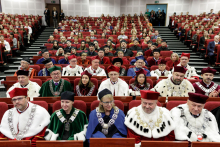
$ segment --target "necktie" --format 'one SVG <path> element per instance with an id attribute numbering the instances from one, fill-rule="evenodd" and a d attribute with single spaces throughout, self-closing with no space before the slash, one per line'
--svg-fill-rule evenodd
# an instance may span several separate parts
<path id="1" fill-rule="evenodd" d="M 55 83 L 55 86 L 59 85 L 57 84 L 59 83 Z"/>

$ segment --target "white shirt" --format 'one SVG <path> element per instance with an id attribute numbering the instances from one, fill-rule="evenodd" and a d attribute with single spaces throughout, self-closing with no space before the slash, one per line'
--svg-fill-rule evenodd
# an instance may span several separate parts
<path id="1" fill-rule="evenodd" d="M 8 51 L 12 50 L 11 49 L 10 45 L 5 39 L 4 41 L 5 49 Z M 1 40 L 0 42 L 1 44 Z"/>
<path id="2" fill-rule="evenodd" d="M 32 28 L 28 26 L 23 27 L 26 28 L 28 28 L 28 34 L 32 34 Z"/>

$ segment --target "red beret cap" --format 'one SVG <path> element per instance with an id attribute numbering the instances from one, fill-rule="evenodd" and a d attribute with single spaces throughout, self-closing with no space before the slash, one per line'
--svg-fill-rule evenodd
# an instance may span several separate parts
<path id="1" fill-rule="evenodd" d="M 207 99 L 210 98 L 208 96 L 197 93 L 188 92 L 190 93 L 188 93 L 189 97 L 189 100 L 194 102 L 197 103 L 205 104 Z"/>
<path id="2" fill-rule="evenodd" d="M 18 96 L 27 96 L 27 93 L 28 89 L 26 88 L 15 88 L 9 92 L 10 98 L 12 98 Z"/>
<path id="3" fill-rule="evenodd" d="M 141 96 L 141 98 L 151 100 L 158 100 L 158 96 L 159 98 L 160 93 L 148 90 L 140 90 Z"/>

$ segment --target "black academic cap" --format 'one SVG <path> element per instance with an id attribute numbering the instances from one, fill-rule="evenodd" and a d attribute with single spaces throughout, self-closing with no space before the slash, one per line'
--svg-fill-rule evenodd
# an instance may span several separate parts
<path id="1" fill-rule="evenodd" d="M 46 52 L 50 52 L 46 49 L 43 49 L 41 50 L 42 54 Z"/>
<path id="2" fill-rule="evenodd" d="M 66 92 L 61 93 L 61 98 L 59 99 L 64 100 L 69 100 L 74 101 L 74 99 L 75 93 L 68 91 L 64 91 Z"/>
<path id="3" fill-rule="evenodd" d="M 17 76 L 22 75 L 29 76 L 29 71 L 19 70 L 16 72 Z"/>
<path id="4" fill-rule="evenodd" d="M 51 58 L 48 58 L 40 63 L 45 64 L 46 64 L 53 61 L 52 60 Z"/>
<path id="5" fill-rule="evenodd" d="M 90 43 L 89 46 L 95 46 L 95 44 L 94 43 Z"/>
<path id="6" fill-rule="evenodd" d="M 153 53 L 155 52 L 159 52 L 160 54 L 160 50 L 159 49 L 155 49 L 154 48 Z"/>
<path id="7" fill-rule="evenodd" d="M 106 88 L 104 89 L 98 93 L 98 98 L 101 100 L 105 95 L 110 94 L 112 95 L 112 92 L 108 89 Z"/>
<path id="8" fill-rule="evenodd" d="M 122 66 L 123 62 L 124 61 L 120 58 L 114 58 L 112 62 L 113 66 L 115 63 L 116 62 L 120 62 Z"/>
<path id="9" fill-rule="evenodd" d="M 24 57 L 22 60 L 27 62 L 30 63 L 30 59 L 28 57 Z"/>
<path id="10" fill-rule="evenodd" d="M 71 50 L 69 49 L 65 49 L 64 51 L 65 55 L 67 53 L 71 53 Z"/>

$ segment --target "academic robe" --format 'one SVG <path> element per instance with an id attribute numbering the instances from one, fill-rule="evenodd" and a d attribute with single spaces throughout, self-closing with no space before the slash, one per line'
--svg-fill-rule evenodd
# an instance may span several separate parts
<path id="1" fill-rule="evenodd" d="M 200 141 L 203 142 L 220 142 L 220 136 L 218 132 L 219 132 L 218 125 L 216 121 L 216 119 L 212 113 L 205 109 L 202 109 L 202 110 L 199 116 L 196 118 L 193 116 L 192 115 L 189 110 L 188 104 L 182 104 L 178 106 L 173 108 L 170 112 L 174 122 L 178 127 L 177 127 L 174 129 L 175 135 L 175 139 L 178 140 L 186 140 L 191 142 L 194 141 L 198 141 L 197 135 L 202 135 L 203 137 L 204 138 Z"/>
<path id="2" fill-rule="evenodd" d="M 200 76 L 198 75 L 195 68 L 190 66 L 187 64 L 186 68 L 187 70 L 185 74 L 185 78 L 189 78 L 193 77 L 197 79 L 199 79 Z M 176 66 L 181 66 L 181 63 L 180 63 Z M 172 73 L 174 70 L 173 68 Z"/>
<path id="3" fill-rule="evenodd" d="M 83 71 L 83 67 L 81 66 L 76 65 L 73 69 L 69 64 L 68 66 L 64 67 L 62 71 L 62 76 L 81 76 L 81 74 Z"/>
<path id="4" fill-rule="evenodd" d="M 98 54 L 98 53 L 94 51 L 92 52 L 88 51 L 87 54 L 87 56 L 97 56 Z"/>
<path id="5" fill-rule="evenodd" d="M 119 76 L 126 76 L 127 74 L 125 69 L 121 67 L 120 66 Z"/>
<path id="6" fill-rule="evenodd" d="M 46 59 L 44 58 L 40 58 L 42 59 L 37 59 L 39 60 L 35 63 L 38 64 L 42 64 L 42 62 Z M 56 61 L 55 60 L 51 58 L 51 59 L 54 65 L 55 63 L 56 65 Z"/>
<path id="7" fill-rule="evenodd" d="M 156 76 L 157 78 L 158 80 L 160 76 L 171 77 L 172 76 L 171 71 L 164 70 L 163 72 L 158 69 L 157 69 L 153 71 L 152 70 L 150 74 L 152 75 L 150 76 Z"/>
<path id="8" fill-rule="evenodd" d="M 9 92 L 15 88 L 27 88 L 28 90 L 27 94 L 28 96 L 29 98 L 30 96 L 30 101 L 33 101 L 33 97 L 39 97 L 39 91 L 41 87 L 35 82 L 29 81 L 29 82 L 25 87 L 21 87 L 20 83 L 18 82 L 14 84 L 10 87 L 6 93 L 7 98 L 10 98 Z"/>
<path id="9" fill-rule="evenodd" d="M 102 57 L 104 58 L 100 59 L 100 64 L 111 64 L 109 57 Z"/>
<path id="10" fill-rule="evenodd" d="M 50 88 L 50 84 L 49 84 L 52 79 L 44 83 L 43 84 L 39 92 L 40 96 L 43 97 L 52 97 L 54 96 L 51 91 Z M 67 81 L 65 79 L 64 82 L 63 88 L 58 96 L 60 96 L 61 93 L 65 91 L 73 91 L 73 89 L 71 85 L 72 84 Z M 63 79 L 62 78 L 57 86 L 56 87 L 53 81 L 52 82 L 52 87 L 54 92 L 57 91 L 59 91 L 61 84 Z"/>
<path id="11" fill-rule="evenodd" d="M 97 89 L 94 84 L 92 87 L 88 87 L 87 86 L 85 87 L 86 86 L 79 87 L 81 86 L 77 85 L 76 86 L 74 89 L 75 96 L 96 96 L 97 94 Z"/>
<path id="12" fill-rule="evenodd" d="M 81 140 L 85 141 L 85 134 L 87 129 L 88 123 L 87 117 L 86 116 L 84 112 L 80 110 L 73 107 L 69 114 L 69 119 L 67 119 L 67 115 L 65 111 L 62 109 L 60 109 L 54 112 L 51 116 L 50 120 L 50 124 L 48 125 L 48 129 L 52 131 L 53 133 L 50 140 L 54 139 L 53 135 L 58 134 L 60 135 L 55 139 L 58 140 Z M 65 123 L 62 118 L 57 117 L 62 115 L 60 115 L 59 116 L 59 112 L 62 114 L 63 118 L 66 118 L 64 119 L 69 120 L 75 111 L 75 114 L 77 114 L 77 115 L 73 121 L 73 122 L 70 123 L 70 127 L 69 134 L 70 135 L 66 135 L 65 127 Z M 78 138 L 78 133 L 81 133 L 80 138 Z M 67 138 L 68 136 L 68 139 L 63 139 L 66 138 Z M 68 132 L 66 133 L 68 134 Z M 77 139 L 76 137 L 77 135 Z"/>
<path id="13" fill-rule="evenodd" d="M 150 49 L 149 49 L 144 52 L 144 56 L 153 56 L 153 51 Z"/>
<path id="14" fill-rule="evenodd" d="M 88 59 L 83 60 L 80 58 L 81 59 L 77 59 L 77 65 L 82 65 L 83 64 L 87 65 L 91 64 L 91 61 Z"/>
<path id="15" fill-rule="evenodd" d="M 124 123 L 127 127 L 128 131 L 127 138 L 135 138 L 135 141 L 136 145 L 134 146 L 140 146 L 142 140 L 162 141 L 175 141 L 175 138 L 173 130 L 175 129 L 175 124 L 171 117 L 170 111 L 163 107 L 156 106 L 154 111 L 149 114 L 143 111 L 142 106 L 140 105 L 138 106 L 133 108 L 129 110 L 125 118 L 125 122 Z M 158 122 L 158 124 L 154 123 Z"/>
<path id="16" fill-rule="evenodd" d="M 123 65 L 127 65 L 131 63 L 126 59 L 128 58 L 122 58 L 123 64 Z"/>
<path id="17" fill-rule="evenodd" d="M 154 65 L 157 65 L 161 62 L 162 58 L 160 58 L 156 61 L 153 57 L 152 59 L 148 60 L 148 66 L 150 67 Z"/>
<path id="18" fill-rule="evenodd" d="M 134 65 L 137 60 L 136 59 L 132 59 L 134 60 L 131 60 L 130 64 L 133 65 Z M 148 66 L 148 64 L 147 60 L 143 61 L 145 62 L 145 66 Z"/>
<path id="19" fill-rule="evenodd" d="M 104 56 L 114 56 L 113 53 L 109 52 L 110 53 L 105 53 Z"/>
<path id="20" fill-rule="evenodd" d="M 193 86 L 188 80 L 184 79 L 183 80 L 179 85 L 175 85 L 172 80 L 172 77 L 166 79 L 164 79 L 160 81 L 160 82 L 156 84 L 154 88 L 150 89 L 153 91 L 159 92 L 162 97 L 168 97 L 172 96 L 183 97 L 189 97 L 188 92 L 192 92 L 195 93 L 195 90 Z"/>
<path id="21" fill-rule="evenodd" d="M 210 93 L 215 90 L 218 91 L 220 88 L 220 86 L 217 84 L 213 82 L 211 82 L 211 83 L 207 88 L 207 86 L 203 81 L 202 79 L 201 81 L 194 83 L 193 82 L 193 86 L 195 89 L 195 93 L 199 93 L 204 95 L 209 96 Z M 220 95 L 220 94 L 218 95 L 219 97 Z"/>
<path id="22" fill-rule="evenodd" d="M 134 72 L 140 70 L 140 68 L 133 67 L 135 68 L 129 68 L 127 74 L 127 76 L 132 76 L 134 78 L 136 76 L 136 72 Z M 147 71 L 146 77 L 147 76 L 151 76 L 150 73 L 150 71 L 148 69 L 142 68 Z"/>
<path id="23" fill-rule="evenodd" d="M 100 84 L 98 91 L 98 93 L 104 89 L 106 88 L 110 90 L 111 91 L 113 96 L 129 96 L 129 87 L 127 83 L 123 80 L 119 78 L 118 77 L 118 82 L 117 80 L 116 84 L 112 84 L 112 81 L 111 83 L 110 78 L 107 79 Z"/>
<path id="24" fill-rule="evenodd" d="M 69 61 L 64 58 L 62 60 L 61 58 L 58 62 L 58 64 L 69 64 Z"/>
<path id="25" fill-rule="evenodd" d="M 144 85 L 136 84 L 136 86 L 133 82 L 132 84 L 129 84 L 129 94 L 133 96 L 138 96 L 136 95 L 140 96 L 140 90 L 148 90 L 152 88 L 153 88 L 148 82 L 146 86 Z"/>
<path id="26" fill-rule="evenodd" d="M 172 70 L 174 66 L 177 66 L 180 62 L 181 61 L 177 61 L 173 62 L 172 60 L 170 60 L 166 62 L 166 66 L 169 67 L 170 70 Z"/>
<path id="27" fill-rule="evenodd" d="M 29 78 L 34 78 L 32 77 L 37 76 L 37 70 L 30 67 L 25 71 L 29 71 Z M 18 71 L 19 70 L 23 70 L 19 65 Z M 16 74 L 17 70 L 14 74 L 14 76 L 17 76 L 17 72 Z"/>
<path id="28" fill-rule="evenodd" d="M 108 129 L 108 134 L 111 134 L 112 137 L 109 138 L 125 138 L 127 135 L 127 130 L 125 125 L 124 124 L 124 120 L 125 116 L 122 110 L 119 109 L 119 111 L 118 116 L 113 125 L 109 128 Z M 91 138 L 108 138 L 100 131 L 96 130 L 96 132 L 94 132 L 98 125 L 100 125 L 98 119 L 96 109 L 92 111 L 91 112 L 89 116 L 89 122 L 86 134 L 86 139 L 89 140 Z M 108 115 L 107 117 L 113 118 L 112 117 L 114 113 L 114 108 L 111 109 L 109 117 Z M 106 115 L 104 114 L 106 113 L 101 113 L 103 120 Z M 116 132 L 116 133 L 112 135 L 113 132 L 114 132 Z M 111 128 L 115 127 L 113 128 L 115 129 L 111 129 Z M 114 131 L 112 132 L 111 133 L 111 130 Z"/>
<path id="29" fill-rule="evenodd" d="M 91 74 L 94 76 L 107 76 L 104 69 L 103 69 L 99 67 L 95 70 L 92 69 L 92 66 L 89 67 L 84 70 L 86 70 Z"/>
<path id="30" fill-rule="evenodd" d="M 45 131 L 47 127 L 47 126 L 50 122 L 50 116 L 47 110 L 44 108 L 38 105 L 32 104 L 34 103 L 28 102 L 28 106 L 27 107 L 22 113 L 18 111 L 15 107 L 8 110 L 4 113 L 1 123 L 0 128 L 0 140 L 13 140 L 19 137 L 16 135 L 14 137 L 9 127 L 9 125 L 8 120 L 10 116 L 10 111 L 11 113 L 13 118 L 11 123 L 14 129 L 15 133 L 16 134 L 17 134 L 19 131 L 22 135 L 23 133 L 22 140 L 31 140 L 31 143 L 32 147 L 35 147 L 36 145 L 36 141 L 39 140 L 44 140 Z M 33 119 L 30 118 L 30 115 L 32 111 L 33 111 L 35 106 L 36 106 L 36 108 L 32 116 L 33 116 Z M 28 127 L 27 123 L 28 121 L 30 122 L 30 126 Z M 27 130 L 26 134 L 22 132 L 25 130 Z"/>
<path id="31" fill-rule="evenodd" d="M 38 72 L 38 76 L 50 76 L 50 72 L 45 68 L 44 68 Z"/>

